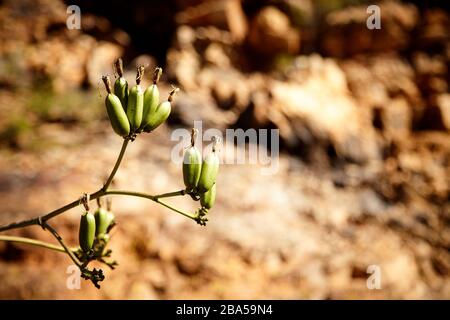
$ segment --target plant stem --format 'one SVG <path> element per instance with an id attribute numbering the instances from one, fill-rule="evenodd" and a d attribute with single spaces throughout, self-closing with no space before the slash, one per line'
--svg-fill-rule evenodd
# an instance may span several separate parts
<path id="1" fill-rule="evenodd" d="M 28 226 L 40 224 L 40 220 L 44 222 L 49 220 L 68 210 L 73 208 L 80 204 L 80 200 L 76 200 L 45 215 L 27 220 L 19 222 L 15 222 L 4 226 L 0 226 L 0 232 L 8 230 L 20 228 Z M 99 190 L 89 195 L 90 200 L 94 200 L 103 196 L 105 192 L 110 185 L 120 165 L 126 150 L 129 140 L 127 137 L 123 142 L 120 152 L 113 169 L 110 174 L 104 186 Z"/>
<path id="2" fill-rule="evenodd" d="M 186 190 L 181 190 L 179 191 L 172 192 L 156 195 L 153 197 L 157 199 L 163 198 L 179 196 L 183 196 L 186 195 Z"/>
<path id="3" fill-rule="evenodd" d="M 7 241 L 30 244 L 62 252 L 66 252 L 77 266 L 81 269 L 82 265 L 71 249 L 66 246 L 63 240 L 55 230 L 46 222 L 49 220 L 79 205 L 81 200 L 77 199 L 69 203 L 42 216 L 40 216 L 30 219 L 12 223 L 6 225 L 0 226 L 0 232 L 24 227 L 34 225 L 39 225 L 46 229 L 48 229 L 57 240 L 61 244 L 62 248 L 54 245 L 37 240 L 27 238 L 10 236 L 0 236 L 0 241 Z M 107 195 L 121 195 L 139 197 L 149 199 L 169 209 L 195 221 L 197 221 L 197 216 L 179 209 L 160 200 L 160 198 L 179 196 L 184 196 L 187 190 L 183 190 L 156 195 L 151 195 L 139 192 L 118 190 L 108 190 L 118 169 L 119 168 L 130 139 L 128 137 L 124 139 L 120 152 L 113 168 L 106 182 L 101 189 L 89 195 L 89 201 L 95 200 Z"/>
<path id="4" fill-rule="evenodd" d="M 121 195 L 139 197 L 149 199 L 153 201 L 157 200 L 156 199 L 153 195 L 151 195 L 144 193 L 132 191 L 122 190 L 109 190 L 105 192 L 105 195 Z"/>
<path id="5" fill-rule="evenodd" d="M 28 244 L 45 248 L 59 252 L 63 252 L 64 253 L 66 252 L 64 248 L 56 245 L 38 240 L 33 239 L 24 237 L 14 236 L 0 235 L 0 241 L 12 242 L 17 243 Z"/>
<path id="6" fill-rule="evenodd" d="M 130 191 L 122 190 L 110 190 L 105 192 L 105 195 L 124 195 L 144 198 L 149 199 L 157 203 L 161 204 L 161 205 L 178 213 L 195 221 L 196 220 L 196 216 L 192 214 L 183 211 L 160 200 L 158 199 L 162 196 L 159 195 L 155 196 L 139 192 Z M 171 194 L 170 196 L 179 195 L 181 195 L 181 191 L 171 193 L 163 194 L 163 196 Z"/>
<path id="7" fill-rule="evenodd" d="M 120 165 L 126 150 L 129 140 L 129 138 L 125 138 L 122 145 L 120 152 L 113 169 L 110 174 L 106 182 L 101 190 L 106 191 L 109 187 Z"/>
<path id="8" fill-rule="evenodd" d="M 151 195 L 143 193 L 131 191 L 117 190 L 111 190 L 105 191 L 101 189 L 96 192 L 90 194 L 90 201 L 95 200 L 98 198 L 108 195 L 123 195 L 139 197 L 149 199 L 162 205 L 191 219 L 195 220 L 194 215 L 185 212 L 161 201 L 160 198 L 177 196 L 186 194 L 184 190 L 157 195 Z M 43 216 L 9 224 L 8 225 L 0 226 L 0 232 L 24 227 L 34 225 L 39 225 L 41 222 L 44 223 L 52 218 L 56 217 L 62 213 L 79 205 L 80 200 L 76 200 Z"/>
<path id="9" fill-rule="evenodd" d="M 195 221 L 197 221 L 197 217 L 195 215 L 188 213 L 185 212 L 164 202 L 158 199 L 155 199 L 154 201 L 160 204 L 169 209 Z"/>
<path id="10" fill-rule="evenodd" d="M 16 222 L 6 225 L 0 227 L 0 232 L 24 227 L 34 225 L 39 225 L 40 221 L 45 222 L 59 215 L 64 212 L 77 206 L 81 203 L 79 199 L 68 204 L 45 215 L 27 220 Z M 94 200 L 104 195 L 105 191 L 101 190 L 90 194 L 90 200 Z"/>
<path id="11" fill-rule="evenodd" d="M 82 269 L 82 265 L 81 263 L 71 250 L 67 247 L 62 238 L 57 232 L 54 228 L 51 227 L 48 223 L 44 222 L 42 225 L 42 227 L 49 230 L 52 234 L 58 241 L 75 264 L 81 269 Z"/>

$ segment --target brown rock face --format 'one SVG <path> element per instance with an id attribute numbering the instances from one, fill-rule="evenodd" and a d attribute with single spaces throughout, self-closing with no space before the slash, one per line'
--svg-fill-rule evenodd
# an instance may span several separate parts
<path id="1" fill-rule="evenodd" d="M 300 32 L 291 26 L 289 19 L 287 16 L 275 7 L 265 7 L 251 20 L 248 42 L 253 49 L 258 52 L 265 55 L 273 55 L 279 53 L 286 53 L 295 54 L 299 52 L 300 44 Z"/>
<path id="2" fill-rule="evenodd" d="M 21 62 L 18 66 L 24 72 L 28 72 L 48 81 L 51 89 L 60 92 L 78 88 L 86 83 L 94 87 L 98 84 L 100 75 L 110 70 L 111 63 L 123 53 L 123 47 L 110 41 L 101 41 L 83 32 L 89 28 L 88 23 L 93 18 L 86 14 L 86 20 L 81 29 L 67 29 L 66 20 L 68 16 L 66 12 L 67 7 L 62 2 L 41 0 L 36 2 L 23 0 L 19 2 L 15 1 L 7 1 L 0 9 L 0 19 L 5 27 L 0 30 L 0 55 L 6 59 L 15 59 L 19 58 Z M 111 25 L 100 18 L 96 26 L 105 33 L 111 30 Z"/>
<path id="3" fill-rule="evenodd" d="M 325 54 L 338 57 L 345 57 L 361 53 L 375 52 L 406 49 L 409 45 L 411 40 L 411 32 L 418 22 L 418 12 L 415 6 L 394 1 L 387 1 L 378 4 L 381 17 L 381 29 L 368 29 L 366 23 L 370 15 L 367 11 L 367 6 L 358 6 L 346 8 L 329 13 L 325 20 L 324 32 L 321 36 L 321 48 Z"/>
<path id="4" fill-rule="evenodd" d="M 177 23 L 182 25 L 184 24 L 196 27 L 210 25 L 230 32 L 234 40 L 239 43 L 245 38 L 247 31 L 247 21 L 242 9 L 241 0 L 215 0 L 213 1 L 204 1 L 197 5 L 188 7 L 177 14 L 176 19 Z"/>
<path id="5" fill-rule="evenodd" d="M 168 122 L 150 134 L 141 135 L 129 147 L 112 187 L 154 194 L 179 190 L 183 185 L 181 167 L 171 156 L 179 142 L 173 133 L 181 126 L 191 128 L 195 121 L 202 121 L 202 129 L 239 130 L 280 129 L 280 151 L 275 172 L 265 176 L 262 163 L 237 163 L 236 154 L 245 155 L 257 144 L 241 144 L 225 140 L 219 151 L 224 162 L 219 172 L 217 202 L 208 215 L 209 221 L 205 228 L 144 198 L 114 196 L 113 208 L 118 224 L 112 231 L 109 246 L 120 266 L 114 271 L 104 268 L 106 278 L 100 291 L 84 280 L 79 291 L 66 286 L 71 259 L 60 253 L 0 240 L 0 298 L 151 299 L 334 299 L 417 299 L 450 299 L 450 96 L 450 75 L 449 12 L 440 9 L 420 10 L 403 2 L 381 1 L 382 30 L 367 30 L 365 6 L 335 9 L 322 20 L 315 16 L 322 5 L 345 1 L 280 0 L 244 1 L 187 0 L 183 1 L 135 1 L 105 9 L 103 18 L 85 14 L 81 31 L 65 29 L 65 4 L 61 1 L 0 0 L 0 225 L 38 216 L 101 186 L 115 161 L 122 141 L 111 130 L 95 78 L 111 72 L 110 61 L 123 50 L 129 55 L 124 76 L 134 85 L 135 64 L 148 65 L 148 70 L 166 60 L 160 85 L 161 99 L 165 99 L 172 83 L 180 87 Z M 51 221 L 70 246 L 76 246 L 80 207 Z M 56 242 L 43 228 L 31 227 L 5 233 Z M 179 196 L 166 201 L 189 212 L 196 212 L 198 202 Z M 381 270 L 381 289 L 370 288 L 367 281 L 373 268 Z M 173 41 L 162 59 L 157 61 L 150 55 L 152 45 L 163 46 Z M 132 38 L 116 30 L 114 17 L 122 17 L 121 23 L 135 29 Z M 135 51 L 128 48 L 148 39 L 148 33 L 154 36 L 151 44 Z M 183 25 L 165 25 L 177 9 Z M 48 80 L 54 90 L 40 89 L 31 80 Z M 301 52 L 289 43 L 298 36 L 301 29 Z M 287 58 L 283 66 L 272 65 L 280 56 Z M 152 71 L 148 71 L 142 84 L 148 85 Z M 232 25 L 235 19 L 240 26 L 249 23 L 249 30 Z M 167 38 L 173 28 L 177 28 L 173 38 Z M 158 33 L 148 31 L 156 24 Z M 307 20 L 309 29 L 301 24 Z"/>

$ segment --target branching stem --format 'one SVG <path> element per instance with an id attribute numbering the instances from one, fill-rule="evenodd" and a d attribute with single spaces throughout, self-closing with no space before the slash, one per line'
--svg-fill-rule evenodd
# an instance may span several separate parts
<path id="1" fill-rule="evenodd" d="M 59 252 L 65 253 L 66 252 L 64 248 L 53 244 L 38 240 L 24 237 L 14 236 L 0 235 L 0 241 L 4 241 L 17 243 L 28 244 L 36 246 L 41 247 Z"/>
<path id="2" fill-rule="evenodd" d="M 76 265 L 81 269 L 82 269 L 82 264 L 74 254 L 72 250 L 65 244 L 62 238 L 53 227 L 51 227 L 48 223 L 44 222 L 42 225 L 43 228 L 49 230 L 50 233 L 54 236 L 64 249 L 65 251 Z"/>
<path id="3" fill-rule="evenodd" d="M 124 190 L 110 190 L 105 193 L 105 195 L 121 195 L 139 197 L 148 199 L 160 204 L 165 207 L 169 209 L 193 220 L 197 220 L 195 214 L 188 213 L 175 207 L 164 202 L 160 200 L 160 198 L 177 196 L 186 194 L 184 190 L 173 192 L 155 196 L 144 193 Z"/>
<path id="4" fill-rule="evenodd" d="M 125 138 L 122 145 L 120 152 L 112 171 L 111 172 L 107 180 L 102 189 L 104 191 L 106 191 L 109 187 L 118 169 L 119 168 L 124 155 L 127 147 L 128 145 L 129 139 L 127 138 Z"/>
<path id="5" fill-rule="evenodd" d="M 44 215 L 29 219 L 0 226 L 0 232 L 35 225 L 39 225 L 51 232 L 54 237 L 58 240 L 62 247 L 34 239 L 12 236 L 0 236 L 0 241 L 4 241 L 28 244 L 42 247 L 61 252 L 66 252 L 77 266 L 81 268 L 82 266 L 80 262 L 74 254 L 72 249 L 68 248 L 55 229 L 48 224 L 47 221 L 81 204 L 81 199 L 77 199 L 67 204 Z M 95 192 L 89 194 L 89 201 L 96 200 L 109 195 L 116 195 L 131 196 L 149 199 L 169 209 L 195 221 L 197 218 L 196 214 L 189 213 L 175 207 L 160 200 L 161 198 L 165 198 L 179 196 L 183 196 L 187 194 L 186 190 L 182 190 L 156 195 L 152 195 L 144 193 L 124 190 L 108 190 L 119 168 L 128 145 L 130 138 L 126 138 L 123 142 L 120 152 L 113 168 L 106 182 L 102 188 Z"/>

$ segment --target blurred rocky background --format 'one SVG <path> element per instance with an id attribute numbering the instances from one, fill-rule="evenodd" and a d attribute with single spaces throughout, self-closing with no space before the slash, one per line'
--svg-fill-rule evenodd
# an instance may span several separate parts
<path id="1" fill-rule="evenodd" d="M 0 243 L 0 298 L 122 298 L 147 299 L 208 298 L 365 298 L 369 299 L 390 298 L 413 299 L 450 298 L 450 90 L 450 14 L 445 1 L 436 1 L 270 0 L 111 1 L 107 4 L 92 1 L 2 0 L 0 10 L 0 225 L 41 214 L 99 188 L 114 162 L 121 142 L 110 128 L 103 105 L 104 93 L 99 77 L 111 71 L 113 61 L 119 56 L 124 57 L 129 82 L 133 82 L 135 64 L 144 62 L 150 71 L 156 65 L 164 66 L 163 95 L 172 83 L 181 87 L 169 124 L 131 144 L 115 183 L 119 187 L 156 194 L 182 188 L 181 168 L 170 160 L 171 148 L 178 142 L 169 140 L 172 129 L 192 126 L 194 120 L 203 120 L 204 128 L 280 129 L 281 148 L 279 172 L 271 176 L 263 176 L 258 165 L 223 165 L 218 182 L 218 201 L 205 228 L 145 200 L 117 197 L 112 201 L 118 224 L 113 233 L 111 247 L 120 264 L 116 272 L 109 271 L 100 291 L 84 280 L 80 291 L 66 288 L 70 260 L 65 255 L 23 245 Z M 56 219 L 54 224 L 70 244 L 76 245 L 80 207 Z M 66 26 L 67 8 L 72 3 L 81 7 L 81 30 L 69 30 Z M 381 290 L 371 290 L 366 287 L 368 265 L 381 267 Z M 381 29 L 367 29 L 367 6 L 376 3 L 381 11 Z M 36 226 L 7 233 L 52 241 L 51 237 Z M 194 205 L 185 199 L 174 199 L 174 203 L 194 211 Z M 244 146 L 225 146 L 222 156 Z"/>

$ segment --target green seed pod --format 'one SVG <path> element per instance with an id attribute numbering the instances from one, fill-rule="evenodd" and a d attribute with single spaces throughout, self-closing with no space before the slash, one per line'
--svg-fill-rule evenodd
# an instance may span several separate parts
<path id="1" fill-rule="evenodd" d="M 120 100 L 125 111 L 126 111 L 128 99 L 128 84 L 126 80 L 123 76 L 123 69 L 122 58 L 121 60 L 120 58 L 116 60 L 115 65 L 116 70 L 119 76 L 116 80 L 114 84 L 114 93 Z"/>
<path id="2" fill-rule="evenodd" d="M 141 131 L 149 124 L 150 120 L 154 115 L 159 104 L 160 95 L 158 90 L 157 84 L 162 73 L 162 68 L 157 67 L 155 70 L 153 77 L 153 84 L 146 89 L 144 93 L 144 99 L 143 116 L 141 126 Z"/>
<path id="3" fill-rule="evenodd" d="M 124 109 L 124 111 L 126 111 L 128 99 L 128 84 L 125 78 L 121 77 L 117 78 L 114 84 L 114 91 L 115 95 L 119 98 Z"/>
<path id="4" fill-rule="evenodd" d="M 219 164 L 220 160 L 216 151 L 216 146 L 218 138 L 214 137 L 213 142 L 213 147 L 212 152 L 207 155 L 203 161 L 202 168 L 198 184 L 198 188 L 200 192 L 205 192 L 211 189 L 215 182 L 219 169 Z"/>
<path id="5" fill-rule="evenodd" d="M 92 248 L 95 237 L 96 229 L 96 225 L 95 218 L 93 214 L 89 212 L 85 212 L 81 217 L 80 221 L 79 232 L 79 240 L 80 246 L 84 252 L 87 252 Z"/>
<path id="6" fill-rule="evenodd" d="M 113 129 L 117 134 L 123 137 L 127 136 L 130 132 L 130 125 L 126 114 L 123 108 L 119 98 L 115 95 L 111 93 L 111 86 L 109 76 L 105 76 L 101 78 L 104 81 L 108 94 L 105 100 L 105 103 L 108 116 Z"/>
<path id="7" fill-rule="evenodd" d="M 103 208 L 98 208 L 95 212 L 94 214 L 96 223 L 96 236 L 102 235 L 107 233 L 109 225 L 111 224 L 114 219 L 114 214 L 111 212 Z"/>
<path id="8" fill-rule="evenodd" d="M 200 197 L 201 206 L 207 209 L 211 209 L 215 202 L 216 194 L 216 183 L 214 183 L 210 190 L 201 194 Z"/>
<path id="9" fill-rule="evenodd" d="M 99 240 L 103 240 L 106 244 L 109 242 L 110 238 L 111 237 L 107 234 L 101 234 L 98 236 Z"/>
<path id="10" fill-rule="evenodd" d="M 200 152 L 195 146 L 195 141 L 198 130 L 192 128 L 191 141 L 191 145 L 186 151 L 184 156 L 182 169 L 183 173 L 184 184 L 185 184 L 187 190 L 191 190 L 197 186 L 200 177 L 202 164 L 202 160 Z"/>
<path id="11" fill-rule="evenodd" d="M 130 123 L 131 129 L 132 132 L 136 131 L 140 126 L 142 121 L 143 111 L 143 102 L 144 98 L 143 95 L 143 91 L 140 85 L 141 80 L 144 72 L 144 67 L 140 65 L 137 69 L 136 84 L 131 88 L 128 96 L 128 100 L 126 112 L 128 119 Z"/>
<path id="12" fill-rule="evenodd" d="M 168 100 L 163 102 L 158 105 L 155 111 L 149 119 L 149 121 L 145 127 L 144 126 L 144 131 L 146 132 L 150 132 L 157 128 L 160 125 L 166 121 L 170 114 L 171 110 L 171 103 L 173 99 L 174 94 L 179 90 L 178 88 L 174 88 L 169 95 L 169 96 Z"/>

